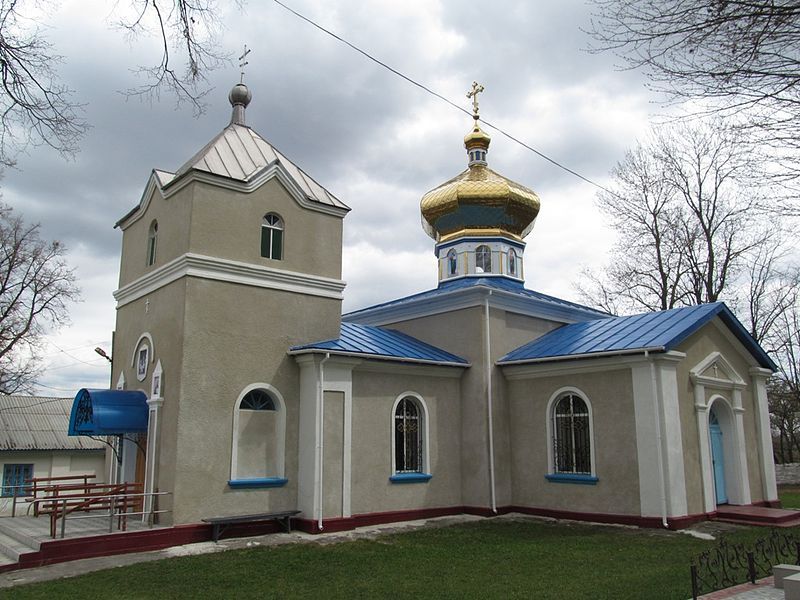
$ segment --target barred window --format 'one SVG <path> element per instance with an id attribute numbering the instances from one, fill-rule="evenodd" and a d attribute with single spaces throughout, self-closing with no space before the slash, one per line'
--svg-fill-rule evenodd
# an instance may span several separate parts
<path id="1" fill-rule="evenodd" d="M 395 442 L 395 473 L 401 473 L 424 472 L 423 454 L 423 423 L 422 410 L 414 398 L 405 396 L 398 404 L 394 414 Z"/>
<path id="2" fill-rule="evenodd" d="M 555 402 L 552 417 L 553 468 L 555 473 L 591 474 L 591 454 L 590 421 L 589 411 L 586 402 L 577 395 L 568 393 L 564 395 Z"/>
<path id="3" fill-rule="evenodd" d="M 33 464 L 5 464 L 3 470 L 2 497 L 27 496 L 31 494 L 29 481 L 33 476 Z"/>

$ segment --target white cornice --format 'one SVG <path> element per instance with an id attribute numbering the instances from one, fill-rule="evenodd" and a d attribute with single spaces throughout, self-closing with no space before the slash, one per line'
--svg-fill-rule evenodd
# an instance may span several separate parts
<path id="1" fill-rule="evenodd" d="M 407 300 L 398 305 L 382 306 L 355 311 L 343 317 L 343 321 L 379 326 L 453 311 L 478 306 L 484 306 L 488 294 L 490 308 L 502 309 L 514 313 L 566 324 L 586 320 L 600 319 L 602 315 L 572 307 L 559 305 L 548 301 L 482 285 L 467 288 L 461 288 L 433 296 Z"/>
<path id="2" fill-rule="evenodd" d="M 583 358 L 569 359 L 556 362 L 546 362 L 522 364 L 507 364 L 501 365 L 505 378 L 510 380 L 529 379 L 578 373 L 602 372 L 617 369 L 629 369 L 634 365 L 644 363 L 652 360 L 658 363 L 665 363 L 678 362 L 684 359 L 686 355 L 682 353 L 672 351 L 664 353 L 646 355 L 642 349 L 635 354 L 619 354 L 612 356 L 597 356 L 593 358 L 589 355 Z"/>
<path id="3" fill-rule="evenodd" d="M 113 292 L 119 308 L 145 296 L 183 277 L 193 277 L 292 292 L 341 300 L 346 283 L 341 280 L 254 265 L 242 262 L 188 253 L 167 263 L 161 267 Z"/>
<path id="4" fill-rule="evenodd" d="M 191 183 L 198 182 L 207 184 L 241 193 L 251 193 L 275 177 L 298 204 L 304 208 L 342 218 L 349 212 L 349 208 L 343 208 L 312 200 L 305 194 L 285 168 L 279 161 L 273 161 L 250 179 L 245 181 L 219 176 L 202 170 L 192 169 L 162 185 L 156 171 L 152 172 L 146 186 L 138 207 L 123 217 L 117 224 L 123 230 L 130 226 L 144 215 L 154 194 L 157 190 L 163 199 L 167 199 Z"/>

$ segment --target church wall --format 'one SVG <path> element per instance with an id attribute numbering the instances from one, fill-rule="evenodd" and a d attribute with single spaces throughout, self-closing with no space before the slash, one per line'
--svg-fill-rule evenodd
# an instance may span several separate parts
<path id="1" fill-rule="evenodd" d="M 486 391 L 487 387 L 485 350 L 485 308 L 480 305 L 450 312 L 412 319 L 386 325 L 465 358 L 472 364 L 462 378 L 462 445 L 464 457 L 462 468 L 463 502 L 466 506 L 487 507 L 491 506 L 491 488 L 489 470 L 489 452 Z M 512 448 L 509 430 L 509 413 L 502 374 L 492 363 L 507 352 L 544 334 L 561 324 L 490 307 L 490 324 L 493 404 L 496 505 L 501 506 L 510 503 L 512 494 Z"/>
<path id="2" fill-rule="evenodd" d="M 124 228 L 119 283 L 121 287 L 140 277 L 149 273 L 186 252 L 189 246 L 189 230 L 191 222 L 192 186 L 188 186 L 165 200 L 158 190 L 154 190 L 144 215 Z M 147 266 L 147 255 L 148 237 L 151 224 L 154 218 L 158 224 L 157 250 L 154 265 Z"/>
<path id="3" fill-rule="evenodd" d="M 125 389 L 143 391 L 149 398 L 151 394 L 153 370 L 160 359 L 164 371 L 161 396 L 165 399 L 161 411 L 157 473 L 157 489 L 170 492 L 174 487 L 177 434 L 178 399 L 181 393 L 182 343 L 184 332 L 184 318 L 185 280 L 179 280 L 159 289 L 144 297 L 118 308 L 113 354 L 114 360 L 112 380 L 115 388 L 121 372 L 125 375 Z M 149 333 L 153 340 L 146 378 L 138 382 L 136 364 L 130 364 L 138 347 L 137 342 L 144 333 Z M 170 510 L 172 506 L 172 496 L 166 496 L 159 499 L 160 508 Z M 168 514 L 162 518 L 168 523 L 172 516 Z"/>
<path id="4" fill-rule="evenodd" d="M 337 336 L 339 327 L 340 301 L 331 299 L 207 280 L 190 278 L 187 284 L 187 301 L 181 394 L 177 430 L 176 479 L 174 489 L 177 522 L 197 522 L 202 517 L 293 509 L 297 507 L 297 472 L 299 401 L 299 366 L 286 352 L 290 346 Z M 231 489 L 227 484 L 231 474 L 232 424 L 234 407 L 244 388 L 255 383 L 266 383 L 277 389 L 286 403 L 285 476 L 288 480 L 284 487 Z"/>
<path id="5" fill-rule="evenodd" d="M 413 368 L 401 367 L 401 373 L 393 374 L 387 370 L 372 372 L 357 369 L 353 373 L 352 450 L 352 488 L 351 508 L 354 515 L 368 513 L 440 507 L 460 506 L 462 502 L 461 489 L 462 463 L 460 426 L 461 414 L 459 378 L 424 375 L 414 372 Z M 414 392 L 423 398 L 428 411 L 428 444 L 431 479 L 423 483 L 390 483 L 389 478 L 393 473 L 393 449 L 391 445 L 391 435 L 393 424 L 393 406 L 396 399 L 405 392 Z"/>
<path id="6" fill-rule="evenodd" d="M 251 193 L 239 193 L 203 183 L 195 183 L 190 246 L 190 252 L 226 259 L 251 263 L 268 267 L 339 279 L 341 275 L 342 218 L 300 207 L 277 179 L 272 179 Z M 262 218 L 269 212 L 276 212 L 284 220 L 283 259 L 279 261 L 260 257 Z"/>
<path id="7" fill-rule="evenodd" d="M 758 437 L 756 425 L 756 409 L 749 369 L 755 364 L 748 361 L 743 354 L 745 351 L 738 341 L 733 342 L 713 324 L 709 324 L 691 336 L 679 346 L 678 350 L 688 355 L 678 366 L 678 375 L 681 394 L 681 422 L 685 433 L 683 437 L 688 500 L 690 514 L 703 512 L 703 499 L 699 451 L 700 442 L 694 405 L 694 392 L 693 385 L 689 378 L 689 371 L 713 352 L 720 352 L 745 382 L 745 386 L 741 393 L 748 475 L 751 500 L 757 502 L 764 500 L 763 482 L 758 453 Z M 716 395 L 724 397 L 729 403 L 733 403 L 732 390 L 706 386 L 706 404 Z M 726 460 L 734 458 L 726 456 Z"/>
<path id="8" fill-rule="evenodd" d="M 534 508 L 608 514 L 641 515 L 640 502 L 635 421 L 632 382 L 630 370 L 606 370 L 600 372 L 538 377 L 524 380 L 516 379 L 507 381 L 512 454 L 513 505 Z M 591 404 L 593 419 L 593 434 L 597 483 L 593 485 L 551 482 L 545 479 L 549 469 L 548 458 L 547 410 L 549 401 L 557 391 L 565 387 L 576 388 L 585 394 Z"/>

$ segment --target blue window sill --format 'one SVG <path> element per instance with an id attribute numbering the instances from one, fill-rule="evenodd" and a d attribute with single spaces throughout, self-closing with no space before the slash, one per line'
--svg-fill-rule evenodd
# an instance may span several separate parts
<path id="1" fill-rule="evenodd" d="M 567 483 L 589 485 L 596 485 L 599 480 L 596 476 L 581 474 L 557 473 L 545 475 L 545 478 L 549 481 L 557 483 Z"/>
<path id="2" fill-rule="evenodd" d="M 266 478 L 255 478 L 231 480 L 227 481 L 230 488 L 268 488 L 283 487 L 288 481 L 286 478 L 272 477 Z"/>
<path id="3" fill-rule="evenodd" d="M 429 481 L 432 477 L 432 475 L 427 473 L 416 473 L 400 473 L 390 476 L 389 480 L 392 483 L 423 483 Z"/>

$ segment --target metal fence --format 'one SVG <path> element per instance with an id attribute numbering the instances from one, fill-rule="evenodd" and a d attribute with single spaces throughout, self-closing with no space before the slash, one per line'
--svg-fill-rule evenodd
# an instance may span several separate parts
<path id="1" fill-rule="evenodd" d="M 730 544 L 723 538 L 717 545 L 693 558 L 690 565 L 692 589 L 692 598 L 696 599 L 701 595 L 748 582 L 753 583 L 758 579 L 771 575 L 773 565 L 784 563 L 800 564 L 800 541 L 794 534 L 781 532 L 773 529 L 768 537 L 757 540 L 749 549 L 742 544 Z"/>

